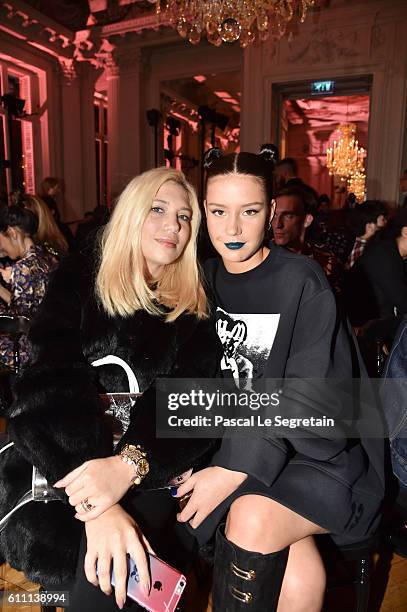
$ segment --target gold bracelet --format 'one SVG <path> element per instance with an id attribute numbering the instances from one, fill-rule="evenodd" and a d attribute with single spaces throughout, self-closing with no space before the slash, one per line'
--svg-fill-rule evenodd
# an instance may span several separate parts
<path id="1" fill-rule="evenodd" d="M 133 465 L 135 470 L 136 476 L 132 481 L 132 486 L 136 486 L 140 484 L 142 480 L 146 477 L 150 469 L 148 460 L 146 458 L 146 453 L 140 445 L 125 444 L 120 453 L 121 460 L 125 463 Z"/>

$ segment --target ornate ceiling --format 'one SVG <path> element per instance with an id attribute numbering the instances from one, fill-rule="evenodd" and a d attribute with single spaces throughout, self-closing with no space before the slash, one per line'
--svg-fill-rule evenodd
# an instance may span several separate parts
<path id="1" fill-rule="evenodd" d="M 147 0 L 25 0 L 25 2 L 48 17 L 56 21 L 70 30 L 77 31 L 85 29 L 88 25 L 95 25 L 102 26 L 122 21 L 128 19 L 133 19 L 146 14 L 154 12 L 154 6 Z"/>
<path id="2" fill-rule="evenodd" d="M 75 31 L 85 29 L 90 12 L 88 0 L 24 0 L 31 6 L 48 17 L 54 20 L 69 29 Z"/>

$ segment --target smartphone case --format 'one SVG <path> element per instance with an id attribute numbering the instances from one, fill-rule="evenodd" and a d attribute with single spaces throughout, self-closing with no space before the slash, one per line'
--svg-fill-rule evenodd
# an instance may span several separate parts
<path id="1" fill-rule="evenodd" d="M 148 554 L 150 566 L 151 588 L 149 596 L 146 596 L 141 588 L 137 569 L 132 559 L 128 557 L 127 561 L 128 567 L 128 574 L 127 595 L 150 612 L 174 612 L 185 588 L 186 584 L 186 578 L 180 572 L 152 554 Z M 114 576 L 114 572 L 112 572 L 112 585 L 115 586 Z"/>

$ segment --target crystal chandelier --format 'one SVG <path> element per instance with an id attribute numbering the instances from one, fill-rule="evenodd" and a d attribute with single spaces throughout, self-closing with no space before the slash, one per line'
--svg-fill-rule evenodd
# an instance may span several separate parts
<path id="1" fill-rule="evenodd" d="M 367 153 L 363 147 L 359 147 L 358 141 L 356 138 L 356 125 L 353 123 L 345 123 L 338 125 L 339 139 L 334 141 L 332 146 L 327 148 L 326 157 L 326 162 L 329 174 L 339 177 L 341 181 L 346 182 L 348 191 L 354 193 L 358 201 L 364 200 L 366 176 L 365 173 L 364 161 Z"/>
<path id="2" fill-rule="evenodd" d="M 176 28 L 181 37 L 186 39 L 193 44 L 199 44 L 202 36 L 206 34 L 207 40 L 215 46 L 220 46 L 223 42 L 232 43 L 238 40 L 243 48 L 254 42 L 256 38 L 262 41 L 266 41 L 270 34 L 278 38 L 284 35 L 287 23 L 298 13 L 300 22 L 304 22 L 308 8 L 314 6 L 316 0 L 149 0 L 156 5 L 156 13 L 159 18 Z"/>
<path id="3" fill-rule="evenodd" d="M 364 170 L 360 171 L 357 171 L 351 175 L 348 181 L 348 193 L 354 193 L 357 202 L 361 202 L 365 200 L 366 182 L 366 176 Z"/>

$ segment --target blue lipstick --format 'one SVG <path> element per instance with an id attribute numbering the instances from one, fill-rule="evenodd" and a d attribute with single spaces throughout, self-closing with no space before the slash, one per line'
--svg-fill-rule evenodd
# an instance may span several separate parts
<path id="1" fill-rule="evenodd" d="M 231 242 L 229 243 L 225 243 L 225 246 L 229 249 L 233 250 L 237 250 L 243 247 L 245 243 L 243 242 Z"/>

